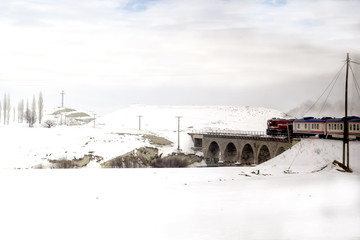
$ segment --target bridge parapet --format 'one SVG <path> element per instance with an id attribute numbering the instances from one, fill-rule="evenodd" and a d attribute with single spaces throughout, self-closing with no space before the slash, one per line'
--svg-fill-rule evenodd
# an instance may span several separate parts
<path id="1" fill-rule="evenodd" d="M 187 133 L 191 136 L 192 136 L 194 143 L 196 137 L 199 138 L 203 139 L 205 137 L 204 136 L 216 138 L 216 137 L 225 138 L 249 139 L 266 141 L 287 142 L 291 142 L 295 139 L 291 138 L 282 136 L 270 136 L 265 133 L 267 132 L 261 131 L 249 131 L 227 130 L 195 130 L 190 133 Z M 297 140 L 296 138 L 295 141 Z"/>
<path id="2" fill-rule="evenodd" d="M 190 133 L 188 134 L 193 135 L 198 134 L 205 135 L 203 134 L 210 135 L 229 136 L 267 136 L 265 131 L 251 131 L 233 130 L 194 130 Z"/>
<path id="3" fill-rule="evenodd" d="M 259 164 L 272 158 L 280 154 L 290 148 L 300 140 L 284 137 L 274 137 L 266 135 L 265 132 L 257 131 L 247 131 L 201 130 L 197 130 L 187 133 L 191 136 L 194 143 L 194 147 L 202 150 L 206 161 L 208 165 L 238 165 Z"/>

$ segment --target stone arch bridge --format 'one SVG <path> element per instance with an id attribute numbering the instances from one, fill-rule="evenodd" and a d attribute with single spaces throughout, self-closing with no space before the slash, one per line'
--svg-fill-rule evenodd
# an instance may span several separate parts
<path id="1" fill-rule="evenodd" d="M 282 153 L 290 148 L 300 140 L 283 137 L 273 137 L 265 135 L 263 132 L 233 132 L 207 131 L 205 132 L 195 132 L 189 133 L 194 143 L 194 148 L 197 149 L 202 150 L 205 159 L 208 166 L 213 166 L 224 165 L 228 166 L 237 165 L 256 165 L 264 162 Z"/>

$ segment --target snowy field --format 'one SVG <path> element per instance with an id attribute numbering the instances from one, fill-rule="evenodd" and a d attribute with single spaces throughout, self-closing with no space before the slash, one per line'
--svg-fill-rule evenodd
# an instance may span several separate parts
<path id="1" fill-rule="evenodd" d="M 163 169 L 148 168 L 144 169 L 102 169 L 95 165 L 86 168 L 62 170 L 56 169 L 25 169 L 44 162 L 47 156 L 71 158 L 92 151 L 109 158 L 137 147 L 150 144 L 136 134 L 150 132 L 172 140 L 176 134 L 177 125 L 175 112 L 183 116 L 183 130 L 210 128 L 263 131 L 266 124 L 263 119 L 282 116 L 280 112 L 258 108 L 228 108 L 224 107 L 200 108 L 183 107 L 165 116 L 159 107 L 134 106 L 99 119 L 99 126 L 94 129 L 91 125 L 78 127 L 60 126 L 52 129 L 36 128 L 31 129 L 20 126 L 0 126 L 1 132 L 8 138 L 2 138 L 4 148 L 0 168 L 0 218 L 1 224 L 0 239 L 187 239 L 302 239 L 360 239 L 360 152 L 360 142 L 351 142 L 350 167 L 355 171 L 351 173 L 342 172 L 340 168 L 331 163 L 335 160 L 342 161 L 342 142 L 333 140 L 306 139 L 277 157 L 258 166 L 248 167 Z M 144 130 L 138 132 L 136 115 L 144 115 Z M 149 120 L 161 115 L 174 124 Z M 187 147 L 187 135 L 183 131 L 184 151 L 192 151 Z M 197 114 L 197 120 L 188 120 L 192 113 Z M 177 148 L 175 144 L 162 151 Z M 285 174 L 284 170 L 291 170 L 292 174 Z M 32 141 L 30 136 L 36 136 Z"/>
<path id="2" fill-rule="evenodd" d="M 88 169 L 66 170 L 0 170 L 1 189 L 0 216 L 2 229 L 0 239 L 165 239 L 280 239 L 358 239 L 360 235 L 360 206 L 359 175 L 340 172 L 331 167 L 319 173 L 297 174 L 256 175 L 251 173 L 254 169 L 242 168 L 188 168 L 184 169 Z"/>
<path id="3" fill-rule="evenodd" d="M 93 128 L 93 122 L 82 126 L 69 126 L 60 125 L 49 129 L 36 124 L 34 128 L 30 128 L 25 124 L 0 125 L 0 132 L 4 137 L 0 138 L 0 145 L 7 146 L 2 152 L 2 159 L 0 163 L 0 168 L 5 169 L 22 168 L 31 168 L 37 165 L 48 166 L 48 160 L 52 160 L 81 158 L 90 152 L 103 157 L 105 162 L 141 146 L 152 146 L 147 139 L 141 136 L 148 134 L 162 137 L 170 140 L 173 144 L 166 146 L 156 146 L 163 155 L 171 154 L 177 150 L 177 139 L 178 121 L 175 116 L 182 116 L 180 124 L 181 133 L 180 138 L 182 152 L 194 153 L 192 149 L 193 145 L 191 138 L 187 133 L 196 130 L 212 129 L 233 130 L 266 131 L 266 120 L 273 117 L 284 117 L 284 114 L 276 110 L 257 107 L 211 106 L 164 106 L 142 105 L 134 105 L 96 119 L 96 128 Z M 138 115 L 142 115 L 141 131 L 139 131 Z M 100 164 L 92 163 L 87 167 L 100 167 Z M 46 114 L 44 120 L 54 117 L 50 114 Z"/>

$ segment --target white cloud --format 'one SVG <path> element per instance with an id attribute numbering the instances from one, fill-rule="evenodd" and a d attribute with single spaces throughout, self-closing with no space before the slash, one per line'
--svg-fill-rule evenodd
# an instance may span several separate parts
<path id="1" fill-rule="evenodd" d="M 309 79 L 309 83 L 319 76 L 332 77 L 347 52 L 359 54 L 360 22 L 356 9 L 360 9 L 360 1 L 233 1 L 216 0 L 178 1 L 173 0 L 145 1 L 97 0 L 83 1 L 1 1 L 0 6 L 0 30 L 2 34 L 0 41 L 0 78 L 9 83 L 17 81 L 34 82 L 45 85 L 79 85 L 133 87 L 193 86 L 200 87 L 204 86 L 216 88 L 224 85 L 231 88 L 277 87 L 289 81 Z"/>

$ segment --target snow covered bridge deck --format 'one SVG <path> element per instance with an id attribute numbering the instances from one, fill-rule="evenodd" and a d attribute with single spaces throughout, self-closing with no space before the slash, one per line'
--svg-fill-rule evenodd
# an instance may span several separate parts
<path id="1" fill-rule="evenodd" d="M 290 148 L 300 140 L 283 137 L 272 137 L 265 134 L 265 132 L 253 131 L 194 131 L 188 134 L 192 137 L 195 148 L 201 149 L 203 153 L 208 166 L 229 165 L 246 165 L 259 164 L 268 160 L 280 154 Z"/>

